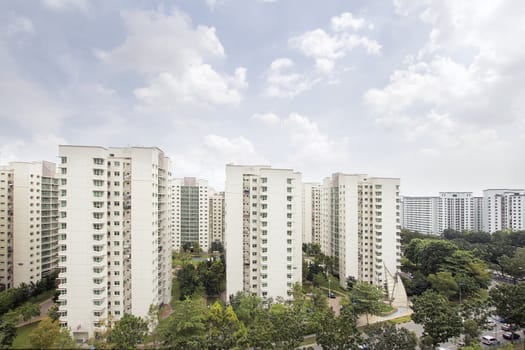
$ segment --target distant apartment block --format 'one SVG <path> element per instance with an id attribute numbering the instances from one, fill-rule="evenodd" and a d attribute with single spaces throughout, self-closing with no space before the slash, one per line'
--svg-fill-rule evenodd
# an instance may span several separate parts
<path id="1" fill-rule="evenodd" d="M 193 247 L 196 242 L 202 251 L 207 252 L 210 248 L 209 225 L 209 189 L 207 181 L 198 179 L 191 177 L 186 177 L 182 179 L 174 179 L 172 182 L 172 248 L 178 251 L 184 244 Z"/>
<path id="2" fill-rule="evenodd" d="M 335 258 L 337 272 L 342 286 L 346 283 L 346 278 L 350 276 L 380 286 L 385 286 L 393 292 L 394 285 L 389 282 L 398 280 L 397 273 L 400 263 L 401 246 L 400 239 L 400 203 L 399 190 L 400 182 L 399 178 L 381 178 L 358 174 L 347 174 L 337 173 L 324 180 L 321 189 L 321 229 L 322 243 L 321 247 L 324 254 L 331 256 Z"/>
<path id="3" fill-rule="evenodd" d="M 59 149 L 60 163 L 60 202 L 59 301 L 60 324 L 71 328 L 74 338 L 79 342 L 105 330 L 104 323 L 116 321 L 126 313 L 146 317 L 150 306 L 168 303 L 171 298 L 171 275 L 170 208 L 171 203 L 170 180 L 170 161 L 160 149 L 139 147 L 113 148 L 60 145 Z"/>
<path id="4" fill-rule="evenodd" d="M 303 243 L 313 243 L 320 244 L 321 240 L 320 204 L 320 193 L 321 185 L 318 183 L 303 183 L 302 206 L 302 216 L 303 220 L 302 227 L 302 237 Z"/>
<path id="5" fill-rule="evenodd" d="M 293 284 L 302 281 L 302 189 L 301 174 L 289 169 L 274 169 L 268 166 L 254 166 L 226 165 L 225 207 L 226 290 L 228 296 L 242 292 L 260 296 L 264 298 L 275 298 L 279 297 L 290 298 Z"/>
<path id="6" fill-rule="evenodd" d="M 224 244 L 224 200 L 225 196 L 224 192 L 220 192 L 210 191 L 209 198 L 209 223 L 210 245 L 213 248 L 217 246 L 213 244 Z"/>
<path id="7" fill-rule="evenodd" d="M 525 190 L 521 189 L 488 189 L 483 191 L 483 230 L 491 233 L 503 230 L 525 230 Z"/>
<path id="8" fill-rule="evenodd" d="M 58 179 L 56 173 L 56 164 L 44 161 L 37 162 L 13 162 L 5 166 L 0 166 L 0 289 L 16 287 L 23 283 L 29 284 L 38 282 L 42 278 L 58 268 Z"/>
<path id="9" fill-rule="evenodd" d="M 482 224 L 482 198 L 473 196 L 472 192 L 440 192 L 438 196 L 429 197 L 427 196 L 404 196 L 402 199 L 402 227 L 411 230 L 427 234 L 440 234 L 446 229 L 452 229 L 458 231 L 477 231 L 481 230 Z"/>
<path id="10" fill-rule="evenodd" d="M 422 197 L 402 196 L 402 227 L 407 229 L 425 234 L 439 234 L 438 223 L 438 211 L 439 197 Z"/>

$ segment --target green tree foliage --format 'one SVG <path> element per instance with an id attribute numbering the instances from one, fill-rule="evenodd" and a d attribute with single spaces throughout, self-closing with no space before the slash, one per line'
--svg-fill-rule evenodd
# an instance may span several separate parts
<path id="1" fill-rule="evenodd" d="M 525 281 L 515 285 L 502 284 L 492 288 L 489 292 L 493 305 L 496 307 L 496 311 L 498 315 L 506 319 L 508 323 L 517 324 L 525 324 Z"/>
<path id="2" fill-rule="evenodd" d="M 386 305 L 383 303 L 384 297 L 384 291 L 380 288 L 374 285 L 364 282 L 357 282 L 354 286 L 350 293 L 350 298 L 356 315 L 361 315 L 366 314 L 367 318 L 367 325 L 368 323 L 368 314 L 377 315 L 386 309 Z"/>
<path id="3" fill-rule="evenodd" d="M 451 304 L 444 296 L 434 291 L 429 290 L 414 299 L 413 304 L 414 313 L 412 318 L 415 322 L 423 325 L 424 329 L 423 336 L 430 336 L 430 342 L 435 346 L 440 343 L 446 341 L 450 338 L 460 335 L 462 328 L 462 321 L 457 308 Z"/>
<path id="4" fill-rule="evenodd" d="M 31 283 L 30 285 L 23 283 L 17 288 L 8 289 L 0 292 L 0 315 L 4 314 L 10 310 L 14 309 L 26 302 L 29 298 L 34 297 L 48 290 L 56 289 L 56 280 L 57 272 L 43 278 L 36 283 Z"/>
<path id="5" fill-rule="evenodd" d="M 431 284 L 433 289 L 449 298 L 452 296 L 457 294 L 459 289 L 456 281 L 450 272 L 437 272 L 439 273 L 429 275 L 428 280 Z"/>
<path id="6" fill-rule="evenodd" d="M 216 258 L 200 262 L 196 268 L 191 262 L 184 263 L 181 268 L 177 273 L 177 278 L 179 283 L 180 297 L 180 301 L 195 294 L 201 294 L 204 292 L 210 296 L 215 296 L 220 294 L 225 288 L 225 266 L 222 259 Z"/>
<path id="7" fill-rule="evenodd" d="M 408 350 L 415 349 L 417 345 L 417 336 L 413 333 L 404 328 L 397 329 L 394 325 L 388 322 L 384 322 L 368 326 L 365 330 L 365 334 L 367 335 L 367 344 L 371 349 L 378 350 Z"/>
<path id="8" fill-rule="evenodd" d="M 285 304 L 277 303 L 272 305 L 271 306 L 269 312 L 269 319 L 273 326 L 272 342 L 274 343 L 274 349 L 293 349 L 299 346 L 299 345 L 303 339 L 305 325 L 303 315 L 295 310 L 290 304 Z"/>
<path id="9" fill-rule="evenodd" d="M 173 311 L 166 323 L 163 323 L 158 329 L 159 338 L 164 345 L 171 348 L 179 349 L 198 350 L 202 349 L 202 345 L 206 340 L 206 321 L 208 317 L 208 311 L 202 300 L 198 299 L 195 300 L 187 299 L 183 301 L 179 301 L 174 304 Z"/>
<path id="10" fill-rule="evenodd" d="M 525 248 L 518 248 L 511 257 L 504 255 L 499 259 L 499 264 L 503 273 L 512 277 L 515 284 L 520 280 L 525 279 Z"/>
<path id="11" fill-rule="evenodd" d="M 0 323 L 0 349 L 10 349 L 14 340 L 16 336 L 16 327 L 14 322 L 6 320 L 1 320 Z"/>
<path id="12" fill-rule="evenodd" d="M 60 327 L 58 321 L 54 321 L 47 317 L 40 321 L 38 327 L 31 332 L 29 336 L 29 341 L 32 347 L 38 349 L 70 349 L 75 347 L 75 344 L 68 330 Z"/>
<path id="13" fill-rule="evenodd" d="M 53 304 L 51 308 L 48 311 L 48 317 L 49 317 L 54 321 L 58 320 L 59 319 L 59 315 L 58 313 L 59 309 L 58 304 Z"/>
<path id="14" fill-rule="evenodd" d="M 148 323 L 140 317 L 125 313 L 119 321 L 117 321 L 106 339 L 111 345 L 111 346 L 118 349 L 127 349 L 136 347 L 136 345 L 144 340 L 148 332 Z"/>
<path id="15" fill-rule="evenodd" d="M 447 241 L 436 239 L 413 239 L 408 245 L 405 250 L 405 257 L 417 266 L 424 275 L 434 274 L 439 271 L 439 267 L 444 263 L 446 258 L 452 255 L 458 248 L 454 243 Z"/>
<path id="16" fill-rule="evenodd" d="M 327 310 L 324 314 L 317 333 L 317 342 L 324 350 L 358 350 L 363 341 L 359 332 L 356 327 L 356 316 L 351 304 L 343 306 L 339 317 L 335 316 L 332 310 Z"/>
<path id="17" fill-rule="evenodd" d="M 238 318 L 231 305 L 225 308 L 220 302 L 215 302 L 211 307 L 208 315 L 207 326 L 207 339 L 208 349 L 213 350 L 244 349 L 247 343 L 247 330 L 243 323 Z"/>

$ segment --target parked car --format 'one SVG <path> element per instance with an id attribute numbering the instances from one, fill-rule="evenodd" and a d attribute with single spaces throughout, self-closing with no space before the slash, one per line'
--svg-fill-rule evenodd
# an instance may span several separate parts
<path id="1" fill-rule="evenodd" d="M 333 298 L 332 299 L 336 298 L 335 294 L 333 292 L 329 292 L 328 294 L 329 298 Z"/>
<path id="2" fill-rule="evenodd" d="M 501 326 L 501 328 L 502 330 L 507 331 L 514 331 L 518 329 L 519 328 L 515 325 L 513 325 L 506 323 Z"/>
<path id="3" fill-rule="evenodd" d="M 506 339 L 509 340 L 515 340 L 520 339 L 520 335 L 518 333 L 510 332 L 504 332 L 502 336 Z"/>

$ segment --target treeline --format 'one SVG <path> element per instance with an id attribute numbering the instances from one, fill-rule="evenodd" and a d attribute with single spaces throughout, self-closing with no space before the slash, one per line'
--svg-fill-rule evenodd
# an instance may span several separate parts
<path id="1" fill-rule="evenodd" d="M 56 280 L 58 273 L 53 273 L 48 276 L 44 277 L 36 283 L 27 284 L 23 283 L 18 287 L 5 290 L 0 293 L 0 317 L 10 310 L 14 309 L 26 302 L 31 298 L 37 296 L 46 291 L 56 289 L 57 285 Z"/>
<path id="2" fill-rule="evenodd" d="M 205 294 L 209 296 L 218 296 L 221 292 L 225 290 L 226 276 L 225 270 L 224 255 L 220 257 L 215 257 L 204 260 L 195 265 L 189 261 L 183 262 L 176 274 L 179 290 L 179 300 L 183 300 L 188 297 Z"/>

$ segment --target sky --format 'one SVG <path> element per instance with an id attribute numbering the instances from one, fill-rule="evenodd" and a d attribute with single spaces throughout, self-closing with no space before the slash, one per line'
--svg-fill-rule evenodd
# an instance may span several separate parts
<path id="1" fill-rule="evenodd" d="M 440 191 L 472 191 L 478 194 L 485 188 L 525 188 L 525 1 L 504 0 L 357 0 L 349 1 L 337 0 L 44 0 L 10 1 L 0 1 L 0 162 L 42 160 L 57 161 L 58 144 L 117 146 L 158 146 L 171 158 L 175 177 L 192 176 L 208 180 L 218 191 L 224 188 L 226 163 L 268 165 L 301 171 L 304 181 L 320 181 L 334 172 L 363 173 L 378 177 L 400 177 L 403 195 L 436 195 Z"/>

